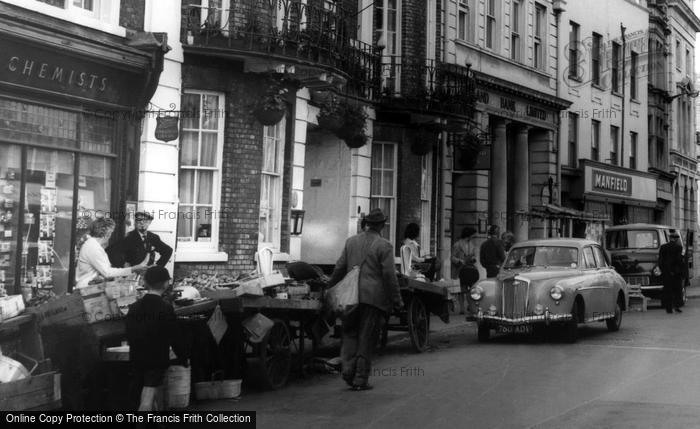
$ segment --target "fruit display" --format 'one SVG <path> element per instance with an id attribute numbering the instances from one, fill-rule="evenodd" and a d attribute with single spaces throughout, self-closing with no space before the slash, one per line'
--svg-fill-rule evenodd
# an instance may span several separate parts
<path id="1" fill-rule="evenodd" d="M 248 276 L 220 274 L 214 274 L 212 275 L 196 271 L 192 271 L 186 276 L 175 280 L 172 288 L 177 288 L 181 286 L 191 286 L 201 291 L 204 290 L 213 290 L 224 287 L 232 287 L 236 285 L 236 283 L 248 277 Z"/>

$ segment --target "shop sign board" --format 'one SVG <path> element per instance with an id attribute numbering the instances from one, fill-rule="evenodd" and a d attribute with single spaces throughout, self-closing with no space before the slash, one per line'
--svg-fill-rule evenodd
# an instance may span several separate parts
<path id="1" fill-rule="evenodd" d="M 92 61 L 86 58 L 47 46 L 36 45 L 10 38 L 0 38 L 0 84 L 48 91 L 64 95 L 86 98 L 102 102 L 126 106 L 134 106 L 139 96 L 140 81 L 138 72 L 133 72 Z"/>
<path id="2" fill-rule="evenodd" d="M 657 192 L 657 181 L 653 178 L 635 174 L 626 174 L 621 171 L 609 169 L 605 169 L 604 166 L 593 165 L 586 165 L 584 179 L 586 193 L 602 195 L 612 197 L 620 197 L 653 202 L 656 202 Z"/>

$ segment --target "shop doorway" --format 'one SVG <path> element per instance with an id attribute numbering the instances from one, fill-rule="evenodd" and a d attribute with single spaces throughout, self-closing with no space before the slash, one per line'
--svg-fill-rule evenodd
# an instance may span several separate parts
<path id="1" fill-rule="evenodd" d="M 628 219 L 627 206 L 624 204 L 612 204 L 613 225 L 623 225 L 628 223 Z"/>

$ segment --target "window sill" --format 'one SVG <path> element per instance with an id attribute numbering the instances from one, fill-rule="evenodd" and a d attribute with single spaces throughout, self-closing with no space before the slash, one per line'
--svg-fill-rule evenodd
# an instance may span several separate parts
<path id="1" fill-rule="evenodd" d="M 228 254 L 224 252 L 184 250 L 176 251 L 175 258 L 175 262 L 228 262 Z"/>
<path id="2" fill-rule="evenodd" d="M 617 97 L 623 97 L 622 93 L 618 91 L 614 90 L 613 91 L 612 89 L 611 94 Z"/>
<path id="3" fill-rule="evenodd" d="M 600 91 L 605 91 L 605 90 L 600 84 L 592 83 L 591 82 L 591 87 L 596 89 Z"/>
<path id="4" fill-rule="evenodd" d="M 632 103 L 640 105 L 641 103 L 638 99 L 634 98 L 631 98 L 630 101 L 630 103 Z"/>

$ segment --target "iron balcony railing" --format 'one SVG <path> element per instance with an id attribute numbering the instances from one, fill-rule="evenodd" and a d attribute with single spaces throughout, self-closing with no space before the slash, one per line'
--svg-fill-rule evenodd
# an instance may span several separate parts
<path id="1" fill-rule="evenodd" d="M 474 111 L 475 101 L 475 88 L 474 79 L 469 67 L 462 66 L 431 60 L 410 60 L 404 57 L 387 55 L 382 57 L 381 70 L 381 91 L 382 101 L 388 104 L 425 111 L 471 117 Z"/>
<path id="2" fill-rule="evenodd" d="M 195 4 L 183 4 L 182 44 L 236 51 L 295 60 L 301 64 L 318 67 L 340 73 L 347 79 L 347 91 L 353 95 L 371 99 L 376 97 L 379 84 L 380 52 L 377 47 L 357 40 L 351 36 L 356 33 L 356 14 L 348 13 L 342 8 L 342 3 L 332 3 L 310 0 L 230 0 L 219 4 L 227 4 L 229 8 L 205 7 Z"/>

